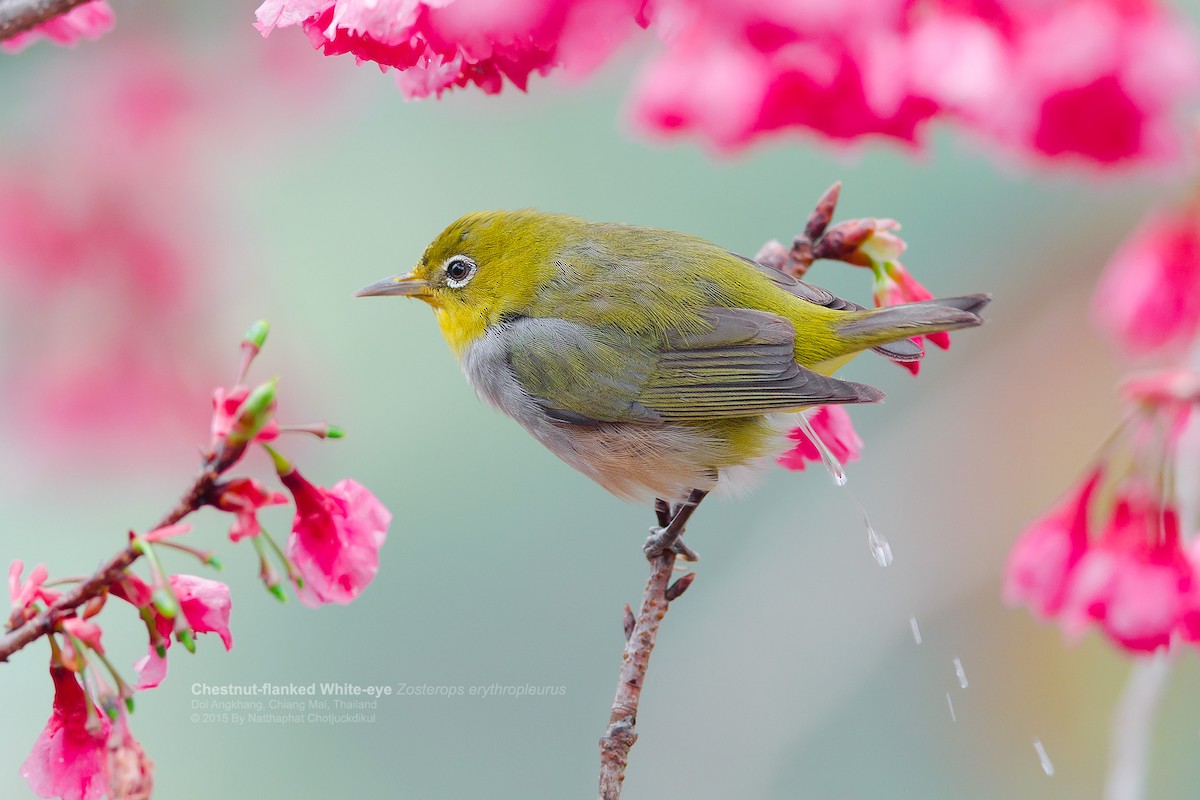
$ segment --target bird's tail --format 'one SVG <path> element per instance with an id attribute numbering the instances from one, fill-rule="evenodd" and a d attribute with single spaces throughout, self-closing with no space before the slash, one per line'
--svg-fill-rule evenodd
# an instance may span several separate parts
<path id="1" fill-rule="evenodd" d="M 834 325 L 839 338 L 856 351 L 874 348 L 888 356 L 901 361 L 920 359 L 920 348 L 906 343 L 911 337 L 978 326 L 984 321 L 978 314 L 990 301 L 990 294 L 973 294 L 958 297 L 944 298 L 843 314 L 835 318 Z"/>

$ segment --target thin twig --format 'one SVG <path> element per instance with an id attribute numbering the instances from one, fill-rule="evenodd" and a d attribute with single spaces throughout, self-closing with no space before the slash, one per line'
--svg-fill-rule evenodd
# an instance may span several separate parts
<path id="1" fill-rule="evenodd" d="M 87 578 L 66 592 L 45 610 L 12 630 L 9 634 L 0 639 L 0 663 L 7 661 L 10 656 L 39 638 L 52 633 L 58 623 L 74 609 L 101 594 L 119 579 L 140 556 L 140 552 L 129 546 L 112 557 Z M 173 510 L 157 523 L 152 530 L 174 524 L 203 506 L 220 473 L 231 465 L 219 462 L 203 470 Z"/>
<path id="2" fill-rule="evenodd" d="M 92 0 L 0 0 L 0 41 L 7 40 L 64 14 L 76 7 Z"/>
<path id="3" fill-rule="evenodd" d="M 686 502 L 675 508 L 673 515 L 665 502 L 660 501 L 655 505 L 661 529 L 651 538 L 646 550 L 651 569 L 639 611 L 631 627 L 630 612 L 627 605 L 625 619 L 626 640 L 616 694 L 611 708 L 609 726 L 600 741 L 601 761 L 599 783 L 599 800 L 619 800 L 630 750 L 637 739 L 636 726 L 637 710 L 650 656 L 655 644 L 659 627 L 673 597 L 677 598 L 690 585 L 695 575 L 687 575 L 672 585 L 671 580 L 677 555 L 674 547 L 683 533 L 685 524 L 706 493 L 695 491 Z"/>

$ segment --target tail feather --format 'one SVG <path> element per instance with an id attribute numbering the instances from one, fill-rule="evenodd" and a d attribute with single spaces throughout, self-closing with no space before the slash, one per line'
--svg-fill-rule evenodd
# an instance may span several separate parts
<path id="1" fill-rule="evenodd" d="M 864 349 L 878 347 L 917 336 L 978 326 L 984 321 L 978 314 L 990 301 L 990 295 L 975 294 L 956 297 L 936 299 L 860 312 L 847 313 L 836 321 L 836 330 L 841 337 Z"/>

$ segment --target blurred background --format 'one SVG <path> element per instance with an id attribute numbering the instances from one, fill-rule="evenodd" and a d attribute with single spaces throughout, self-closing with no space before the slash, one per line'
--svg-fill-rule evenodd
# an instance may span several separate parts
<path id="1" fill-rule="evenodd" d="M 744 254 L 799 232 L 816 198 L 835 180 L 845 181 L 839 217 L 890 216 L 903 221 L 909 269 L 936 294 L 993 292 L 988 325 L 929 355 L 918 379 L 879 358 L 860 358 L 845 374 L 885 389 L 887 403 L 851 412 L 867 449 L 841 490 L 820 470 L 772 473 L 751 497 L 707 502 L 689 527 L 688 542 L 703 554 L 696 583 L 667 618 L 650 669 L 626 786 L 627 798 L 1064 798 L 1100 796 L 1107 760 L 1108 719 L 1130 664 L 1093 633 L 1075 646 L 998 598 L 1005 555 L 1021 528 L 1068 487 L 1118 419 L 1113 387 L 1122 367 L 1086 319 L 1097 271 L 1149 208 L 1186 191 L 1180 175 L 1032 174 L 940 133 L 919 156 L 888 144 L 834 152 L 810 139 L 788 136 L 720 160 L 692 144 L 650 145 L 628 134 L 622 98 L 645 41 L 637 41 L 584 85 L 534 78 L 532 94 L 452 94 L 439 102 L 405 103 L 389 78 L 346 59 L 321 59 L 294 30 L 260 39 L 249 5 L 122 2 L 116 32 L 71 50 L 40 44 L 0 65 L 0 561 L 46 562 L 53 577 L 86 573 L 177 502 L 206 440 L 210 389 L 233 379 L 240 333 L 257 317 L 271 320 L 272 336 L 251 377 L 279 376 L 284 421 L 332 420 L 350 432 L 342 442 L 285 441 L 285 451 L 310 478 L 325 485 L 352 475 L 396 513 L 376 582 L 350 607 L 282 606 L 261 588 L 251 547 L 227 542 L 224 515 L 197 514 L 195 544 L 218 549 L 234 596 L 232 652 L 202 636 L 196 656 L 174 648 L 166 683 L 141 697 L 131 724 L 157 766 L 158 797 L 390 796 L 428 800 L 591 797 L 622 646 L 621 607 L 638 601 L 647 572 L 640 548 L 653 514 L 608 496 L 474 397 L 423 304 L 351 298 L 357 287 L 408 268 L 443 226 L 470 209 L 530 207 L 693 232 Z M 339 726 L 192 723 L 193 684 L 327 682 L 441 687 L 558 686 L 547 697 L 395 696 L 381 701 L 372 721 Z M 40 642 L 0 668 L 0 797 L 32 797 L 18 770 L 48 713 L 52 691 Z M 1152 754 L 1150 797 L 1192 798 L 1199 781 L 1200 671 L 1185 652 L 1169 687 Z M 127 668 L 146 646 L 132 615 L 107 610 L 105 644 Z M 868 273 L 819 263 L 810 279 L 867 304 Z M 875 564 L 855 498 L 892 545 L 894 564 Z M 290 521 L 278 508 L 263 521 L 282 537 Z M 1056 774 L 1044 774 L 1033 741 L 1042 741 Z M 961 689 L 953 660 L 960 659 L 970 684 Z M 182 556 L 167 568 L 197 572 Z"/>

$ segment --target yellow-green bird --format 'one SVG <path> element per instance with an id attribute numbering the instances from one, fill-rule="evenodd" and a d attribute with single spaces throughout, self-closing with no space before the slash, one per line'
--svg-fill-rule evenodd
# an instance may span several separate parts
<path id="1" fill-rule="evenodd" d="M 694 236 L 655 228 L 592 222 L 568 216 L 524 210 L 470 213 L 453 223 L 430 244 L 414 270 L 364 287 L 357 296 L 413 296 L 433 306 L 441 330 L 480 398 L 512 417 L 555 454 L 617 496 L 636 501 L 694 502 L 716 487 L 736 488 L 754 468 L 768 464 L 787 447 L 786 430 L 796 424 L 791 413 L 813 405 L 878 402 L 883 393 L 870 386 L 829 377 L 856 354 L 872 347 L 899 361 L 921 357 L 908 337 L 979 325 L 987 295 L 974 295 L 868 310 Z"/>

